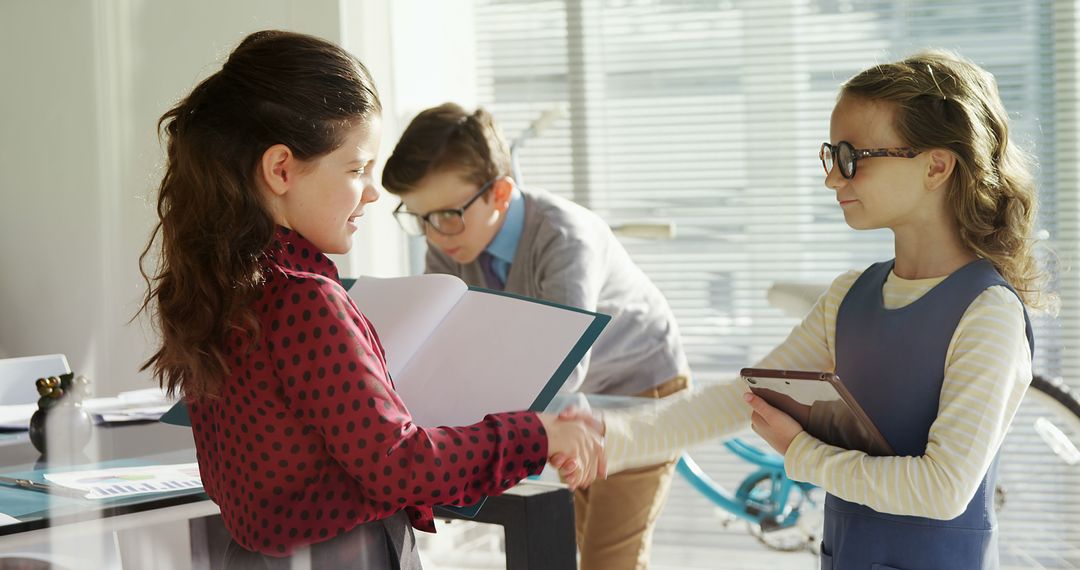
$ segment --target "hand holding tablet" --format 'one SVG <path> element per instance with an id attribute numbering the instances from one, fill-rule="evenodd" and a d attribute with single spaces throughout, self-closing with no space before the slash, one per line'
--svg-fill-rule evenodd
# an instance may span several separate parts
<path id="1" fill-rule="evenodd" d="M 740 373 L 750 390 L 773 406 L 783 411 L 799 422 L 808 433 L 829 444 L 849 449 L 860 450 L 875 456 L 895 455 L 888 442 L 840 381 L 838 376 L 829 372 L 818 372 L 744 368 Z"/>

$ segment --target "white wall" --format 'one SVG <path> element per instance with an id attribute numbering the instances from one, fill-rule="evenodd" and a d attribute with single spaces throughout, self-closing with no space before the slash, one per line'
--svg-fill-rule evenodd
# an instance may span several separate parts
<path id="1" fill-rule="evenodd" d="M 73 2 L 62 5 L 36 2 L 6 2 L 0 5 L 0 69 L 4 70 L 0 94 L 0 258 L 0 348 L 9 355 L 64 351 L 77 370 L 98 359 L 99 349 L 108 339 L 101 334 L 105 297 L 104 275 L 111 256 L 105 251 L 106 221 L 101 218 L 104 203 L 100 190 L 101 166 L 98 159 L 97 96 L 95 86 L 95 34 L 92 26 L 94 10 L 90 3 Z"/>
<path id="2" fill-rule="evenodd" d="M 382 167 L 393 148 L 401 129 L 396 113 L 394 76 L 396 69 L 392 61 L 391 0 L 347 0 L 342 3 L 341 19 L 343 23 L 341 45 L 362 59 L 374 79 L 383 105 L 382 138 L 374 176 L 377 183 L 381 178 Z M 339 265 L 351 269 L 341 274 L 353 276 L 364 275 L 382 277 L 407 275 L 406 238 L 390 214 L 399 200 L 380 190 L 380 200 L 366 207 L 360 228 L 354 238 L 354 247 L 345 262 L 335 255 Z"/>
<path id="3" fill-rule="evenodd" d="M 403 128 L 413 116 L 424 109 L 450 100 L 468 108 L 477 105 L 476 44 L 477 38 L 484 30 L 476 30 L 474 23 L 474 4 L 472 0 L 394 0 L 390 22 L 392 63 L 394 71 L 392 78 L 394 110 Z"/>
<path id="4" fill-rule="evenodd" d="M 386 0 L 357 3 L 346 0 L 171 0 L 14 1 L 0 2 L 0 314 L 0 355 L 14 356 L 54 352 L 66 353 L 73 370 L 91 377 L 101 395 L 148 385 L 149 376 L 136 370 L 152 349 L 151 333 L 143 320 L 128 324 L 145 292 L 136 262 L 154 221 L 153 202 L 163 154 L 154 132 L 157 118 L 202 78 L 217 69 L 231 48 L 247 33 L 262 28 L 282 28 L 305 32 L 343 43 L 375 69 L 385 72 L 389 65 L 377 63 L 386 53 L 362 51 L 376 48 L 365 31 L 376 20 L 355 18 L 360 11 L 388 12 Z M 358 249 L 342 262 L 342 274 L 395 274 L 404 271 L 400 233 L 381 222 L 358 238 Z"/>
<path id="5" fill-rule="evenodd" d="M 364 0 L 342 2 L 343 45 L 363 60 L 375 78 L 383 105 L 383 135 L 376 177 L 381 178 L 382 167 L 408 122 L 421 110 L 448 101 L 455 101 L 469 108 L 476 104 L 475 39 L 473 32 L 473 0 Z M 423 272 L 423 238 L 414 239 L 412 245 L 390 214 L 400 201 L 395 196 L 384 192 L 379 201 L 369 207 L 350 259 L 355 275 L 394 276 Z"/>

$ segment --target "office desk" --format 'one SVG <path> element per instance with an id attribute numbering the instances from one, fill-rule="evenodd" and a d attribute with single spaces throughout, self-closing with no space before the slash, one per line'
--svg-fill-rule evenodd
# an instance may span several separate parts
<path id="1" fill-rule="evenodd" d="M 52 511 L 45 509 L 22 513 L 12 513 L 21 523 L 0 527 L 0 554 L 23 545 L 48 541 L 50 528 L 63 527 L 64 537 L 83 533 L 125 531 L 164 522 L 188 520 L 190 530 L 190 552 L 194 568 L 219 568 L 228 539 L 216 505 L 202 492 L 135 495 L 123 500 L 106 502 L 75 499 L 55 499 Z M 525 481 L 501 496 L 489 498 L 474 521 L 504 526 L 508 570 L 533 570 L 543 568 L 575 568 L 576 552 L 572 495 L 565 487 L 538 482 Z M 88 450 L 97 449 L 101 461 L 127 460 L 163 463 L 194 462 L 194 447 L 191 430 L 155 423 L 96 428 Z M 0 442 L 0 474 L 50 468 L 47 464 L 35 464 L 39 455 L 26 438 L 17 442 Z M 3 498 L 11 493 L 38 493 L 28 490 L 0 488 L 0 512 L 6 512 Z M 439 512 L 439 518 L 461 518 L 446 512 Z"/>
<path id="2" fill-rule="evenodd" d="M 197 491 L 141 495 L 121 499 L 104 501 L 66 498 L 62 497 L 51 498 L 43 493 L 4 486 L 0 486 L 0 511 L 17 517 L 22 523 L 0 526 L 0 552 L 7 545 L 28 540 L 40 534 L 33 532 L 61 525 L 68 525 L 99 519 L 112 519 L 134 514 L 209 501 L 204 493 Z M 97 428 L 87 448 L 86 462 L 95 456 L 103 462 L 129 460 L 135 463 L 187 463 L 195 460 L 191 433 L 166 428 L 155 422 L 114 428 Z M 22 440 L 16 443 L 6 442 L 0 449 L 0 473 L 6 474 L 57 467 L 39 459 L 39 454 L 22 433 Z M 215 512 L 206 507 L 204 511 Z"/>

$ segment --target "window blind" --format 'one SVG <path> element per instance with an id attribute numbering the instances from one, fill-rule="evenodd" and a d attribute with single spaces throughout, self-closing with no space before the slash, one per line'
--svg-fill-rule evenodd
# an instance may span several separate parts
<path id="1" fill-rule="evenodd" d="M 891 235 L 885 231 L 857 232 L 847 227 L 832 191 L 826 188 L 817 150 L 828 137 L 828 120 L 840 83 L 861 69 L 929 47 L 953 49 L 994 73 L 1010 116 L 1012 139 L 1037 157 L 1041 211 L 1038 236 L 1053 253 L 1052 284 L 1063 300 L 1059 316 L 1035 316 L 1035 371 L 1080 385 L 1078 286 L 1074 271 L 1080 229 L 1077 167 L 1076 7 L 1074 2 L 991 0 L 960 1 L 730 0 L 488 0 L 475 5 L 478 94 L 511 138 L 547 109 L 563 104 L 570 115 L 524 147 L 519 160 L 526 185 L 543 187 L 590 207 L 614 226 L 632 222 L 674 222 L 678 235 L 669 241 L 623 240 L 631 255 L 667 296 L 677 317 L 696 382 L 724 381 L 780 343 L 797 321 L 769 305 L 765 293 L 774 282 L 827 283 L 842 272 L 892 257 Z M 1001 519 L 1010 541 L 1002 544 L 1004 566 L 1080 568 L 1080 474 L 1050 457 L 1030 426 L 1041 410 L 1026 404 L 1002 450 L 1002 478 L 1014 491 Z M 730 477 L 747 469 L 723 454 L 703 451 L 708 470 Z M 685 540 L 684 534 L 658 532 L 657 540 Z"/>

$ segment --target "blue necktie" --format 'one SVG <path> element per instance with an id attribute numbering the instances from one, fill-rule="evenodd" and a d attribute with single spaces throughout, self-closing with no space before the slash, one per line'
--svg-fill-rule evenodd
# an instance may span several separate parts
<path id="1" fill-rule="evenodd" d="M 488 288 L 498 290 L 504 290 L 504 282 L 495 271 L 493 267 L 494 257 L 485 250 L 479 256 L 477 260 L 483 272 Z"/>

